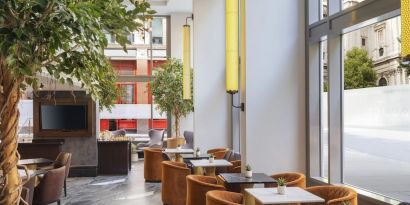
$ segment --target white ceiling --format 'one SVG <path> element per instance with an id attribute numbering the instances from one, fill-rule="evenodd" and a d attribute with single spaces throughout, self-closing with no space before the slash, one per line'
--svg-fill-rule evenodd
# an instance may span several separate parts
<path id="1" fill-rule="evenodd" d="M 151 8 L 157 11 L 157 15 L 168 15 L 171 13 L 192 13 L 192 1 L 194 0 L 148 0 L 151 4 Z"/>

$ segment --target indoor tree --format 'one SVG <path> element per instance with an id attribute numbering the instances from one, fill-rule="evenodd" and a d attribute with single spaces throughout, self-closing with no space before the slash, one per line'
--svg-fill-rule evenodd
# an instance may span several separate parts
<path id="1" fill-rule="evenodd" d="M 18 174 L 17 165 L 19 158 L 17 150 L 17 136 L 19 112 L 18 107 L 21 92 L 29 86 L 35 90 L 39 88 L 39 81 L 40 75 L 47 75 L 61 83 L 79 83 L 94 100 L 98 100 L 100 107 L 110 107 L 118 92 L 115 86 L 116 78 L 111 66 L 104 54 L 104 49 L 107 45 L 106 33 L 108 33 L 115 36 L 117 42 L 126 50 L 127 37 L 132 31 L 144 29 L 144 21 L 155 12 L 150 9 L 150 5 L 144 1 L 130 0 L 1 0 L 0 5 L 0 140 L 0 168 L 2 172 L 0 180 L 0 204 L 10 205 L 19 203 L 22 182 Z"/>
<path id="2" fill-rule="evenodd" d="M 157 107 L 161 113 L 167 113 L 171 114 L 174 118 L 174 129 L 175 137 L 177 138 L 181 137 L 180 130 L 180 119 L 188 114 L 193 111 L 193 99 L 183 99 L 183 66 L 180 60 L 172 58 L 170 58 L 156 70 L 153 74 L 153 79 L 151 83 L 152 96 L 158 106 Z M 192 84 L 191 86 L 191 93 L 192 91 Z"/>
<path id="3" fill-rule="evenodd" d="M 368 53 L 365 49 L 361 48 L 354 47 L 346 53 L 346 57 L 344 61 L 344 85 L 345 89 L 354 89 L 359 88 L 374 87 L 376 86 L 377 74 L 373 68 L 373 63 L 372 59 L 368 57 Z"/>

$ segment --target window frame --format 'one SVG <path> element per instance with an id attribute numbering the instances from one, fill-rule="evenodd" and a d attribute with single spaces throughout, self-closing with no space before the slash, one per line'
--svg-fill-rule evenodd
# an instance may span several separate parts
<path id="1" fill-rule="evenodd" d="M 400 0 L 381 1 L 373 0 L 366 0 L 346 9 L 342 9 L 342 0 L 333 0 L 328 2 L 328 17 L 322 18 L 321 12 L 321 0 L 309 0 L 306 6 L 306 21 L 308 25 L 306 26 L 307 86 L 308 95 L 307 96 L 308 107 L 307 116 L 307 151 L 308 156 L 307 163 L 307 174 L 310 182 L 314 184 L 343 184 L 343 102 L 343 84 L 344 80 L 343 66 L 342 35 L 351 31 L 400 15 Z M 320 66 L 321 59 L 316 59 L 321 56 L 320 42 L 323 41 L 323 36 L 327 36 L 328 44 L 327 50 L 328 52 L 327 62 L 328 68 L 328 114 L 329 120 L 328 124 L 329 134 L 329 160 L 328 181 L 320 176 L 321 163 L 320 143 L 321 135 L 321 91 Z M 359 200 L 371 201 L 376 204 L 397 203 L 399 202 L 391 198 L 355 187 L 359 194 Z"/>

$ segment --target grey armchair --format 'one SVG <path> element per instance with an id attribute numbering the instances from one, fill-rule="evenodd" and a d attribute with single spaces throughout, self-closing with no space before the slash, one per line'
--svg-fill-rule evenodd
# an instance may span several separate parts
<path id="1" fill-rule="evenodd" d="M 111 131 L 112 136 L 115 137 L 125 136 L 126 135 L 126 131 L 122 129 L 123 130 L 119 130 Z"/>
<path id="2" fill-rule="evenodd" d="M 186 131 L 183 133 L 186 143 L 183 147 L 183 148 L 188 149 L 194 149 L 194 132 L 190 131 Z"/>
<path id="3" fill-rule="evenodd" d="M 145 143 L 139 143 L 137 146 L 137 150 L 141 150 L 146 147 L 155 148 L 162 148 L 163 140 L 165 132 L 165 130 L 159 130 L 151 129 L 148 134 L 150 139 L 149 142 Z"/>
<path id="4" fill-rule="evenodd" d="M 239 165 L 240 167 L 241 155 L 239 152 L 232 151 L 234 150 L 230 150 L 225 154 L 224 159 L 232 163 L 234 165 L 231 167 L 217 167 L 216 169 L 216 173 L 228 173 L 233 172 L 234 168 Z"/>

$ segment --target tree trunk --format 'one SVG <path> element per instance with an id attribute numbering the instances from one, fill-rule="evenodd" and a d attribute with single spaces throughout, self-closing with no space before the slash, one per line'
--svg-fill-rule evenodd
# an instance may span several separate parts
<path id="1" fill-rule="evenodd" d="M 176 138 L 182 137 L 180 135 L 180 116 L 176 115 L 175 116 L 175 132 Z"/>
<path id="2" fill-rule="evenodd" d="M 22 182 L 18 173 L 17 164 L 19 159 L 19 155 L 17 151 L 17 133 L 19 117 L 18 104 L 20 97 L 19 87 L 20 83 L 5 66 L 3 59 L 0 59 L 0 141 L 0 168 L 3 174 L 0 179 L 0 204 L 5 205 L 15 205 L 19 203 Z"/>

